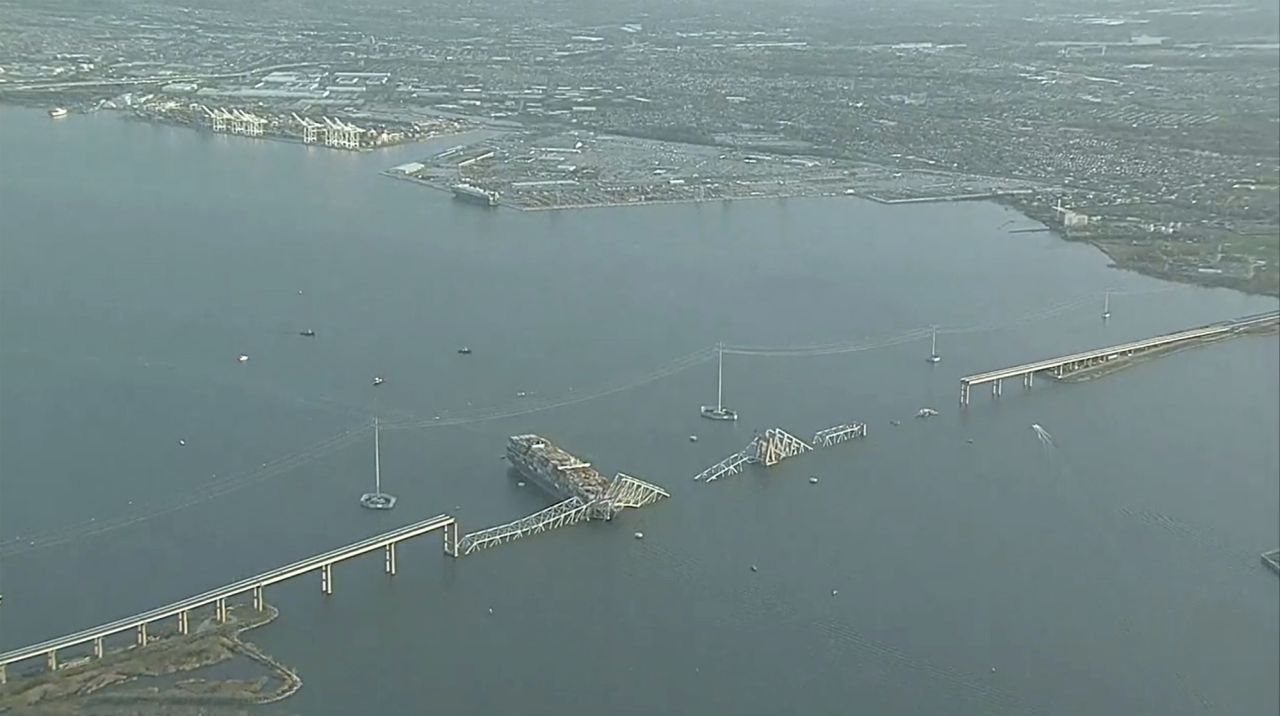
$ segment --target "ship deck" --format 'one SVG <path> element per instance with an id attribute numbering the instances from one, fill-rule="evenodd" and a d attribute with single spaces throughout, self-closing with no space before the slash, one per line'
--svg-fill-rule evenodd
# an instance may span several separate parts
<path id="1" fill-rule="evenodd" d="M 576 496 L 588 501 L 595 499 L 604 494 L 611 482 L 588 463 L 561 448 L 545 438 L 534 434 L 511 436 L 508 443 L 507 451 L 511 464 L 543 487 L 555 493 L 558 497 L 567 498 Z"/>

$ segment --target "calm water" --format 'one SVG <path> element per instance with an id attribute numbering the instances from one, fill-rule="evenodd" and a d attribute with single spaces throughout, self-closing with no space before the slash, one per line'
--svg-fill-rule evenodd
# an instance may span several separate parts
<path id="1" fill-rule="evenodd" d="M 548 497 L 515 484 L 499 459 L 507 435 L 532 431 L 551 436 L 609 472 L 622 470 L 667 486 L 674 499 L 616 520 L 546 535 L 452 562 L 433 537 L 402 550 L 399 576 L 388 580 L 376 555 L 338 567 L 332 599 L 309 576 L 268 591 L 283 616 L 255 638 L 304 677 L 304 689 L 269 713 L 336 713 L 703 714 L 1263 714 L 1279 708 L 1280 583 L 1257 559 L 1280 542 L 1280 351 L 1276 337 L 1249 338 L 1177 354 L 1089 384 L 1008 389 L 998 405 L 979 393 L 966 415 L 954 409 L 959 375 L 1272 308 L 1276 302 L 1118 273 L 1093 248 L 1006 230 L 1029 222 L 991 203 L 888 207 L 843 198 L 553 213 L 486 212 L 375 173 L 428 153 L 428 146 L 360 156 L 137 124 L 102 114 L 51 122 L 42 112 L 0 108 L 0 484 L 0 648 L 8 648 L 126 615 L 401 524 L 454 509 L 467 530 L 503 521 L 550 504 Z M 943 335 L 941 365 L 927 365 L 928 340 L 825 357 L 727 357 L 726 400 L 744 416 L 739 426 L 699 420 L 697 406 L 714 398 L 714 361 L 604 398 L 514 418 L 432 427 L 435 416 L 483 415 L 636 381 L 715 342 L 776 346 L 875 341 L 930 324 L 980 329 Z M 870 438 L 706 487 L 689 477 L 749 441 L 753 429 L 779 425 L 800 435 L 849 419 L 868 422 Z M 364 427 L 375 412 L 403 428 L 383 432 L 383 479 L 401 501 L 394 513 L 368 513 L 355 500 L 371 484 L 372 440 L 363 433 L 328 451 L 307 451 L 332 436 Z M 261 465 L 297 452 L 310 459 L 291 469 L 261 471 Z M 1103 289 L 1115 289 L 1110 323 L 1099 320 Z M 933 421 L 910 419 L 922 404 L 943 410 Z M 1034 421 L 1055 436 L 1048 448 L 1028 428 Z M 134 517 L 137 523 L 97 534 L 92 527 Z"/>

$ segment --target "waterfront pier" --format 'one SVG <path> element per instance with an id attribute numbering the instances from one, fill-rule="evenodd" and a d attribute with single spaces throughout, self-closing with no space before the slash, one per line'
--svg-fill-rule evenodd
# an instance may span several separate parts
<path id="1" fill-rule="evenodd" d="M 1036 373 L 1046 373 L 1059 380 L 1077 371 L 1101 365 L 1117 359 L 1124 359 L 1151 352 L 1207 340 L 1212 340 L 1275 325 L 1280 321 L 1280 311 L 1272 311 L 1113 346 L 1018 365 L 968 376 L 961 379 L 959 403 L 963 406 L 969 405 L 971 392 L 975 386 L 990 384 L 993 398 L 1002 396 L 1004 381 L 1021 377 L 1023 388 L 1031 389 Z"/>

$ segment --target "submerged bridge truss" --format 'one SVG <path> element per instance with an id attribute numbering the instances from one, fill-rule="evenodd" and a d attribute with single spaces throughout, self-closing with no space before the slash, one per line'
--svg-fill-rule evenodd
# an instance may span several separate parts
<path id="1" fill-rule="evenodd" d="M 771 428 L 753 438 L 743 450 L 729 456 L 694 476 L 694 481 L 711 483 L 721 478 L 741 474 L 747 464 L 760 464 L 768 468 L 788 458 L 811 451 L 816 447 L 830 447 L 849 440 L 866 436 L 866 424 L 858 422 L 853 422 L 823 429 L 816 432 L 811 445 L 780 428 Z"/>

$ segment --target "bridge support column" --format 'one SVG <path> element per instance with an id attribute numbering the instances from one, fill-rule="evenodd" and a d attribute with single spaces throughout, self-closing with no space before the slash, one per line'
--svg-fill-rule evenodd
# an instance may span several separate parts
<path id="1" fill-rule="evenodd" d="M 253 605 L 254 609 L 260 612 L 265 609 L 265 600 L 262 586 L 255 586 L 252 591 Z"/>
<path id="2" fill-rule="evenodd" d="M 104 656 L 104 647 L 103 638 L 99 637 L 94 640 L 93 645 L 93 649 L 94 657 L 100 659 Z"/>
<path id="3" fill-rule="evenodd" d="M 321 574 L 321 585 L 322 593 L 326 595 L 330 595 L 333 593 L 332 570 L 332 564 L 325 564 L 320 568 Z"/>
<path id="4" fill-rule="evenodd" d="M 183 611 L 178 613 L 177 618 L 177 626 L 179 634 L 184 635 L 189 634 L 189 611 Z"/>
<path id="5" fill-rule="evenodd" d="M 226 600 L 225 598 L 219 599 L 215 602 L 215 618 L 218 623 L 226 623 L 228 619 L 228 610 Z"/>
<path id="6" fill-rule="evenodd" d="M 998 379 L 992 382 L 992 393 L 993 397 L 1000 397 L 1002 393 L 1002 379 Z"/>
<path id="7" fill-rule="evenodd" d="M 137 626 L 136 641 L 137 646 L 146 646 L 148 642 L 147 627 L 147 623 L 143 623 Z"/>
<path id="8" fill-rule="evenodd" d="M 443 544 L 445 554 L 449 555 L 455 558 L 459 557 L 459 528 L 456 521 L 445 525 L 443 529 Z"/>
<path id="9" fill-rule="evenodd" d="M 385 547 L 385 570 L 388 575 L 396 575 L 396 544 L 392 543 Z"/>
<path id="10" fill-rule="evenodd" d="M 7 683 L 7 672 L 6 665 L 0 665 L 0 685 L 3 685 Z"/>
<path id="11" fill-rule="evenodd" d="M 1030 372 L 1023 375 L 1023 387 L 1028 389 L 1032 387 L 1033 383 L 1034 373 Z"/>
<path id="12" fill-rule="evenodd" d="M 959 401 L 961 406 L 965 406 L 969 405 L 970 399 L 970 385 L 967 383 L 962 383 L 961 385 Z"/>
<path id="13" fill-rule="evenodd" d="M 46 655 L 46 660 L 48 671 L 56 671 L 58 667 L 57 656 L 56 650 L 51 650 Z"/>

